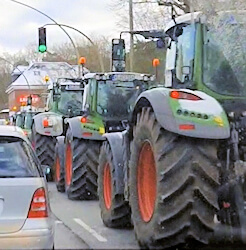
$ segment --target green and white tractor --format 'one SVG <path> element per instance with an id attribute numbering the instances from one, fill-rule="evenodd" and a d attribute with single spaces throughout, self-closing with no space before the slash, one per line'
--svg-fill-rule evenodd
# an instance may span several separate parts
<path id="1" fill-rule="evenodd" d="M 33 146 L 41 163 L 41 164 L 51 166 L 51 175 L 49 179 L 54 179 L 54 168 L 53 170 L 54 162 L 55 147 L 56 141 L 56 137 L 65 135 L 66 131 L 66 126 L 64 122 L 65 118 L 67 118 L 80 115 L 82 110 L 82 99 L 84 88 L 82 79 L 70 78 L 58 78 L 57 82 L 54 83 L 49 86 L 49 90 L 46 107 L 46 112 L 40 113 L 33 117 L 31 140 Z"/>
<path id="2" fill-rule="evenodd" d="M 40 112 L 29 110 L 24 110 L 16 113 L 16 120 L 15 125 L 23 129 L 24 133 L 28 138 L 29 139 L 31 139 L 31 128 L 34 116 Z"/>
<path id="3" fill-rule="evenodd" d="M 136 236 L 140 246 L 147 249 L 156 248 L 160 249 L 172 247 L 179 248 L 191 247 L 198 249 L 203 246 L 221 244 L 246 244 L 245 190 L 246 162 L 246 49 L 245 45 L 246 33 L 246 24 L 245 11 L 239 12 L 220 12 L 213 16 L 206 16 L 201 13 L 186 14 L 171 21 L 165 30 L 167 51 L 164 87 L 153 88 L 142 93 L 136 102 L 129 126 L 125 131 L 105 134 L 99 158 L 98 181 L 98 192 L 103 223 L 109 227 L 123 227 L 133 223 Z"/>
<path id="4" fill-rule="evenodd" d="M 57 187 L 58 191 L 66 191 L 67 195 L 69 199 L 82 199 L 84 200 L 97 199 L 97 189 L 98 161 L 100 148 L 104 139 L 103 134 L 125 130 L 129 125 L 129 120 L 133 110 L 134 103 L 140 94 L 154 84 L 154 77 L 150 75 L 136 73 L 118 72 L 111 72 L 109 73 L 89 73 L 84 76 L 85 86 L 83 98 L 83 115 L 66 119 L 67 129 L 65 141 L 61 139 L 58 143 L 56 154 L 56 171 Z"/>

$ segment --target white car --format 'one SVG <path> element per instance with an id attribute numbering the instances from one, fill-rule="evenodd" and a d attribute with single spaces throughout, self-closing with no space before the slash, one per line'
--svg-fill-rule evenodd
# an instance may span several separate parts
<path id="1" fill-rule="evenodd" d="M 6 119 L 0 119 L 0 125 L 6 125 Z"/>
<path id="2" fill-rule="evenodd" d="M 41 166 L 29 142 L 20 128 L 12 126 L 0 126 L 0 249 L 54 249 L 54 226 L 51 217 L 51 212 L 49 204 L 48 194 L 44 174 Z"/>

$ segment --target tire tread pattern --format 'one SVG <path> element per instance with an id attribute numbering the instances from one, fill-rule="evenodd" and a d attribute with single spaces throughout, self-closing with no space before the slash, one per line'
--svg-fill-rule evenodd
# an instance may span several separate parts
<path id="1" fill-rule="evenodd" d="M 138 116 L 137 123 L 133 130 L 134 132 L 133 140 L 131 144 L 130 173 L 130 202 L 133 214 L 132 217 L 137 238 L 140 245 L 150 248 L 164 248 L 189 245 L 194 243 L 203 245 L 209 243 L 215 229 L 214 216 L 218 210 L 218 203 L 217 190 L 219 186 L 219 161 L 217 157 L 217 146 L 215 141 L 194 139 L 180 136 L 164 130 L 159 124 L 150 108 L 143 108 L 141 113 Z M 157 188 L 158 192 L 155 210 L 150 222 L 146 223 L 142 221 L 138 205 L 138 200 L 136 183 L 138 157 L 142 144 L 144 140 L 150 140 L 155 157 L 158 179 Z"/>
<path id="2" fill-rule="evenodd" d="M 98 176 L 97 172 L 98 164 L 99 151 L 100 147 L 100 142 L 95 141 L 73 138 L 70 130 L 69 132 L 69 140 L 71 141 L 71 145 L 73 154 L 72 175 L 72 178 L 70 186 L 66 187 L 67 191 L 68 198 L 72 200 L 94 200 L 98 199 L 97 190 L 97 180 Z M 66 137 L 66 142 L 68 139 Z"/>
<path id="3" fill-rule="evenodd" d="M 102 146 L 100 151 L 99 162 L 99 168 L 98 187 L 99 203 L 101 211 L 101 216 L 104 223 L 107 227 L 114 228 L 123 228 L 131 226 L 131 212 L 130 208 L 129 203 L 124 200 L 124 194 L 120 194 L 116 192 L 116 186 L 117 178 L 115 173 L 116 169 L 113 163 L 113 155 L 108 141 L 105 141 Z M 104 199 L 104 191 L 103 183 L 104 167 L 107 162 L 109 163 L 111 171 L 112 185 L 112 204 L 110 209 L 106 209 Z"/>

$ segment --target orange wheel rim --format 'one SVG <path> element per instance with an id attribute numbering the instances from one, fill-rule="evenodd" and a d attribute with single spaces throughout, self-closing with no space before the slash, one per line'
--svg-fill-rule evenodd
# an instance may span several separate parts
<path id="1" fill-rule="evenodd" d="M 67 186 L 70 186 L 71 182 L 72 174 L 72 154 L 71 145 L 69 142 L 66 147 L 66 182 Z"/>
<path id="2" fill-rule="evenodd" d="M 155 208 L 157 179 L 156 176 L 156 169 L 154 155 L 151 146 L 149 142 L 144 142 L 144 143 L 140 151 L 140 152 L 137 169 L 137 185 L 138 201 L 140 213 L 142 218 L 144 222 L 149 222 L 151 219 Z"/>
<path id="3" fill-rule="evenodd" d="M 59 157 L 56 157 L 56 169 L 55 167 L 56 171 L 56 177 L 57 183 L 60 179 L 60 162 Z"/>
<path id="4" fill-rule="evenodd" d="M 111 181 L 111 176 L 110 167 L 109 163 L 106 163 L 104 167 L 103 184 L 103 192 L 105 205 L 108 210 L 111 208 L 112 201 L 111 190 L 112 192 Z"/>

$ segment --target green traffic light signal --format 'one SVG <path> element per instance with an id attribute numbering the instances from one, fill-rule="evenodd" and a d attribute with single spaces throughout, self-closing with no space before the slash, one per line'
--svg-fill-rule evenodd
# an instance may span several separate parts
<path id="1" fill-rule="evenodd" d="M 38 29 L 39 33 L 39 44 L 38 51 L 41 53 L 43 53 L 47 51 L 46 42 L 46 28 L 42 27 Z"/>
<path id="2" fill-rule="evenodd" d="M 43 53 L 46 52 L 47 48 L 45 45 L 40 45 L 38 48 L 39 52 Z"/>

